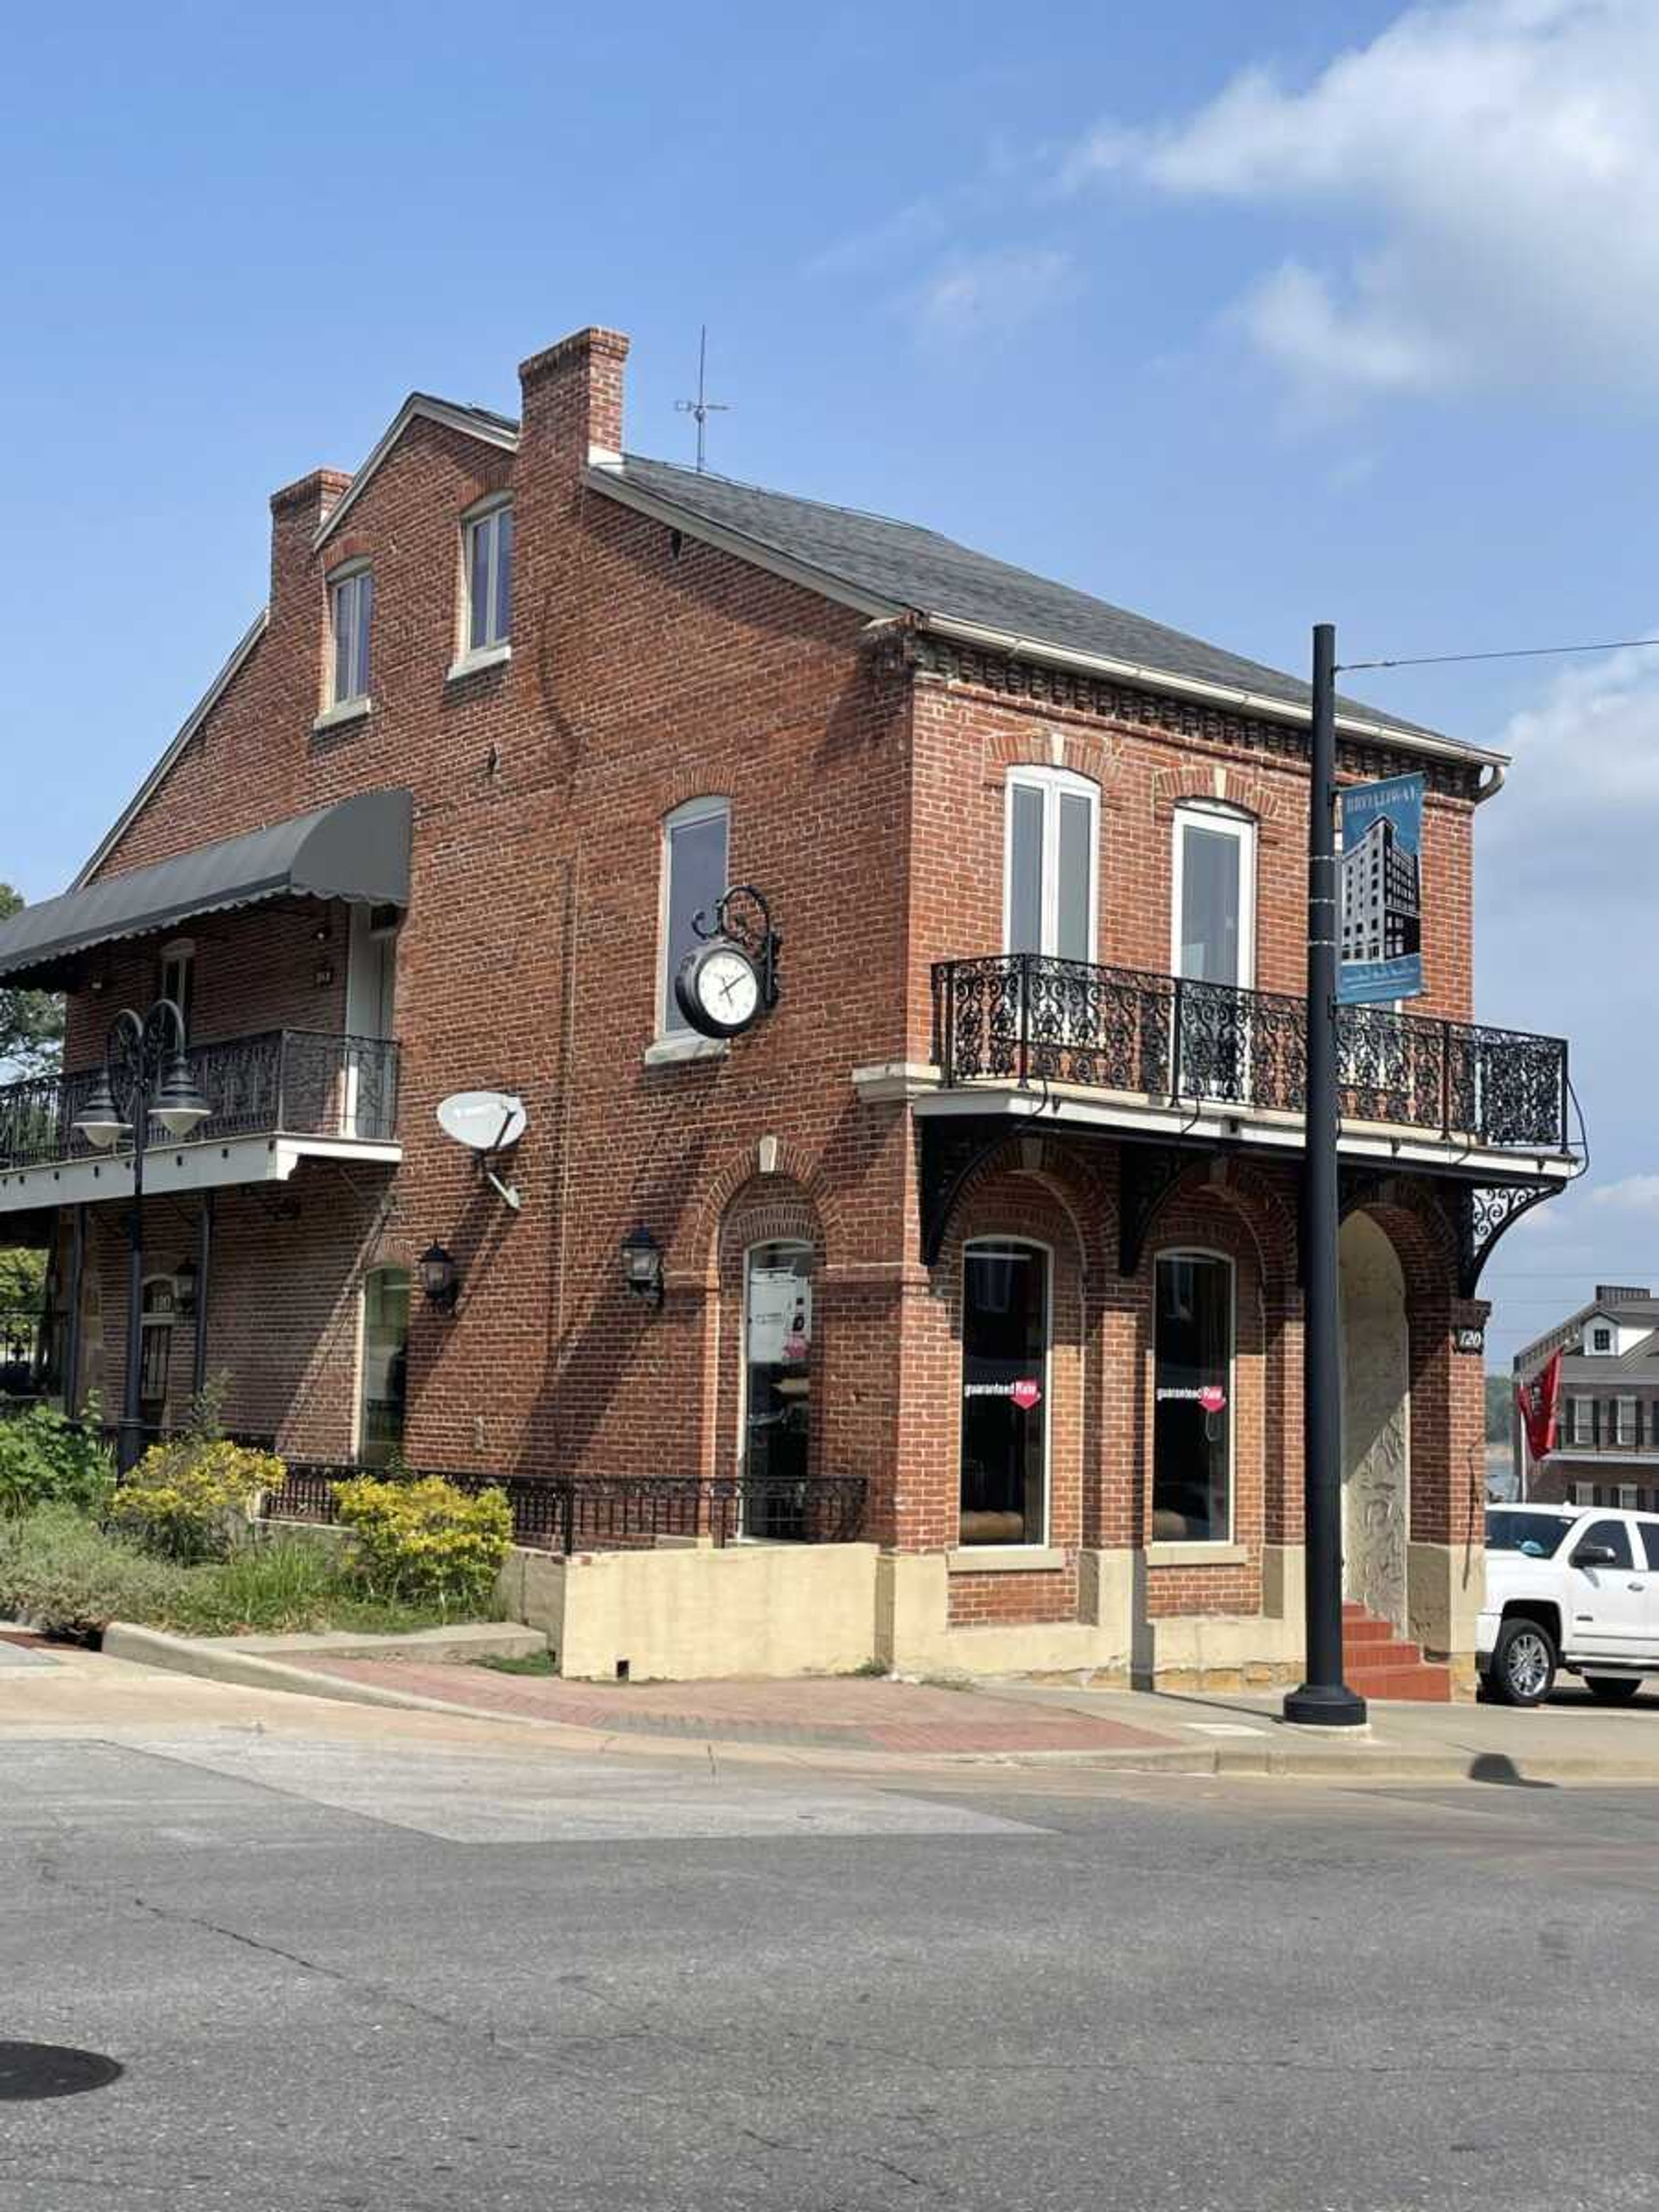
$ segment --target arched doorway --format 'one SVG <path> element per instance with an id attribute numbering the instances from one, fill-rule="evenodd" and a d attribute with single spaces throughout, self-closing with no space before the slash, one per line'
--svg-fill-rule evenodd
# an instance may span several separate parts
<path id="1" fill-rule="evenodd" d="M 1409 1340 L 1402 1270 L 1390 1239 L 1376 1222 L 1360 1212 L 1343 1223 L 1340 1247 L 1343 1412 L 1343 1515 L 1346 1597 L 1402 1630 L 1407 1626 L 1407 1549 L 1409 1535 L 1410 1393 Z"/>

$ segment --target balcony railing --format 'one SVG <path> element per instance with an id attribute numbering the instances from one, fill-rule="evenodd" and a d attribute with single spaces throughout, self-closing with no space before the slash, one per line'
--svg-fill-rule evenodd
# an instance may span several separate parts
<path id="1" fill-rule="evenodd" d="M 1306 1047 L 1305 1001 L 1297 997 L 1024 953 L 939 963 L 933 969 L 934 1057 L 947 1087 L 988 1082 L 1066 1085 L 1129 1094 L 1174 1106 L 1199 1103 L 1251 1112 L 1303 1111 Z M 1340 1110 L 1345 1121 L 1392 1124 L 1494 1149 L 1566 1151 L 1568 1137 L 1567 1044 L 1559 1039 L 1356 1006 L 1338 1011 Z"/>
<path id="2" fill-rule="evenodd" d="M 194 1145 L 266 1135 L 325 1136 L 389 1143 L 396 1127 L 398 1054 L 395 1042 L 290 1030 L 198 1044 L 187 1054 L 192 1073 L 212 1112 L 188 1140 Z M 96 1070 L 85 1070 L 0 1086 L 0 1171 L 53 1165 L 100 1155 L 74 1127 L 98 1078 Z M 157 1131 L 152 1139 L 166 1148 L 173 1144 Z"/>

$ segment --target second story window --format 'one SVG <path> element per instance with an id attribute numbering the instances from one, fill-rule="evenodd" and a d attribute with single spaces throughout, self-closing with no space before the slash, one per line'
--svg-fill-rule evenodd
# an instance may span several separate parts
<path id="1" fill-rule="evenodd" d="M 1005 868 L 1005 940 L 1007 951 L 1038 953 L 1081 962 L 1093 961 L 1096 950 L 1097 793 L 1095 784 L 1066 771 L 1016 768 L 1007 778 Z"/>
<path id="2" fill-rule="evenodd" d="M 468 518 L 465 523 L 465 565 L 466 605 L 464 651 L 474 654 L 508 642 L 510 630 L 513 508 L 504 500 Z"/>
<path id="3" fill-rule="evenodd" d="M 682 959 L 700 942 L 691 925 L 698 911 L 711 909 L 726 888 L 730 810 L 727 799 L 711 797 L 690 800 L 667 817 L 663 824 L 661 923 L 662 955 L 658 981 L 658 1024 L 660 1035 L 690 1033 L 673 995 L 673 980 Z"/>
<path id="4" fill-rule="evenodd" d="M 1250 988 L 1255 980 L 1255 825 L 1245 817 L 1195 803 L 1179 807 L 1175 817 L 1172 878 L 1172 971 L 1180 977 L 1235 988 Z"/>
<path id="5" fill-rule="evenodd" d="M 365 564 L 348 571 L 331 586 L 331 608 L 333 649 L 331 705 L 368 699 L 370 682 L 370 638 L 374 600 L 373 570 Z"/>

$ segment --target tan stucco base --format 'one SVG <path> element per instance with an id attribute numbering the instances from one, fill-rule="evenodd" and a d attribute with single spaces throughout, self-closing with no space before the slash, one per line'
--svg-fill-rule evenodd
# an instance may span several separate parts
<path id="1" fill-rule="evenodd" d="M 1475 1686 L 1474 1660 L 1476 1620 L 1484 1599 L 1484 1552 L 1477 1547 L 1413 1540 L 1408 1548 L 1408 1635 L 1422 1647 L 1425 1659 L 1450 1666 L 1455 1695 L 1473 1696 Z"/>
<path id="2" fill-rule="evenodd" d="M 578 1554 L 568 1560 L 519 1550 L 510 1555 L 500 1588 L 511 1612 L 546 1633 L 562 1674 L 587 1680 L 616 1680 L 622 1668 L 632 1680 L 847 1673 L 870 1663 L 873 1656 L 875 1547 L 854 1546 L 738 1546 Z"/>

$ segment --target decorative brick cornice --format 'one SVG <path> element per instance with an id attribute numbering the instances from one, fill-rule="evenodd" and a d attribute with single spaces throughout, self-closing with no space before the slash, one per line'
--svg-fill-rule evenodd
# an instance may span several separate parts
<path id="1" fill-rule="evenodd" d="M 917 673 L 982 690 L 1000 701 L 1081 713 L 1131 732 L 1147 730 L 1261 755 L 1268 759 L 1306 764 L 1309 742 L 1305 728 L 1196 702 L 917 631 L 911 646 Z M 1339 763 L 1342 770 L 1367 779 L 1421 771 L 1430 790 L 1442 797 L 1472 801 L 1480 779 L 1480 763 L 1436 758 L 1381 743 L 1361 741 L 1339 732 Z"/>

